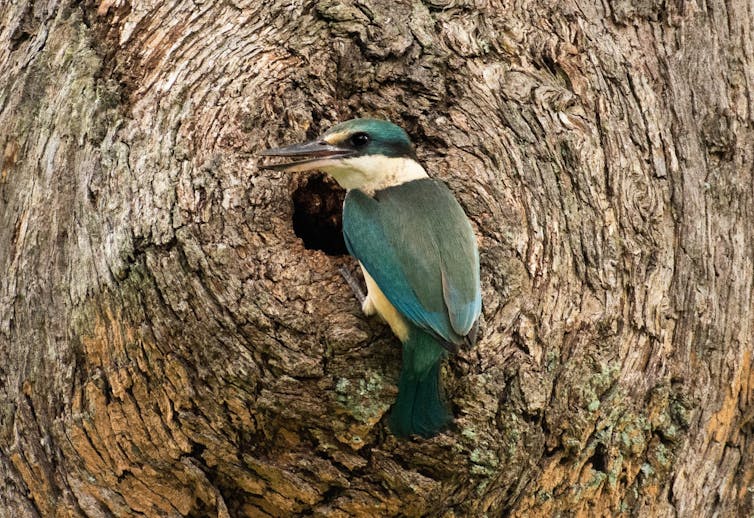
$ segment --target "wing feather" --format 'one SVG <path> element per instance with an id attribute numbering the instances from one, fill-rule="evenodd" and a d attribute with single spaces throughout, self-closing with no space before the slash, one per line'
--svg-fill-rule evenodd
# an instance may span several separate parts
<path id="1" fill-rule="evenodd" d="M 475 238 L 469 222 L 460 206 L 444 184 L 430 179 L 421 179 L 376 192 L 373 198 L 358 190 L 349 191 L 344 207 L 343 227 L 346 244 L 350 253 L 361 262 L 391 303 L 411 322 L 446 342 L 458 345 L 469 334 L 481 311 L 481 298 L 479 282 L 479 261 Z"/>

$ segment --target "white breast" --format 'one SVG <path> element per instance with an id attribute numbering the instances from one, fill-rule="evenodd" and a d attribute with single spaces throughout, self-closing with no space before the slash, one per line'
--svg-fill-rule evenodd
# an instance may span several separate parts
<path id="1" fill-rule="evenodd" d="M 427 173 L 419 163 L 412 159 L 400 157 L 389 157 L 382 155 L 368 155 L 359 157 L 344 159 L 321 169 L 333 177 L 344 189 L 359 189 L 368 193 L 414 180 L 428 177 Z"/>

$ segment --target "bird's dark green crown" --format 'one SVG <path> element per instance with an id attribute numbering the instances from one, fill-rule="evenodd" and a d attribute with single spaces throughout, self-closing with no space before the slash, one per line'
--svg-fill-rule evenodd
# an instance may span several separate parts
<path id="1" fill-rule="evenodd" d="M 403 157 L 416 159 L 416 155 L 408 134 L 400 127 L 388 121 L 384 120 L 364 118 L 350 120 L 336 125 L 328 130 L 322 137 L 325 141 L 341 148 L 347 148 L 355 151 L 354 156 L 375 155 L 382 155 L 390 157 Z"/>

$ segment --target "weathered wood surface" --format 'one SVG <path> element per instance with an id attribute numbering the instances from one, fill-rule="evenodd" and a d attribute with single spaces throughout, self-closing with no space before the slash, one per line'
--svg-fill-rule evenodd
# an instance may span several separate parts
<path id="1" fill-rule="evenodd" d="M 651 2 L 570 0 L 530 2 L 384 1 L 165 2 L 14 0 L 0 6 L 0 516 L 390 516 L 575 515 L 738 516 L 754 512 L 752 321 L 754 146 L 754 13 L 747 1 Z M 336 193 L 316 179 L 317 197 L 301 191 L 308 178 L 258 172 L 254 151 L 311 136 L 332 124 L 359 115 L 387 117 L 408 129 L 428 170 L 449 184 L 475 224 L 482 253 L 484 316 L 480 344 L 449 361 L 443 375 L 458 428 L 430 441 L 398 441 L 387 432 L 383 420 L 396 391 L 400 352 L 385 326 L 364 318 L 336 268 L 353 260 L 306 248 L 292 226 L 294 203 L 318 222 L 332 217 Z"/>

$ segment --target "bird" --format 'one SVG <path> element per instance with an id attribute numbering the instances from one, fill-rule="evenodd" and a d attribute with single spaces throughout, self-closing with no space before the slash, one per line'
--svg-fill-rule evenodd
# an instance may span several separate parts
<path id="1" fill-rule="evenodd" d="M 476 339 L 482 306 L 479 253 L 473 228 L 466 214 L 448 187 L 441 181 L 431 178 L 420 163 L 408 134 L 399 126 L 384 119 L 357 118 L 335 125 L 314 140 L 263 151 L 260 156 L 282 158 L 284 162 L 261 165 L 265 169 L 290 172 L 320 171 L 329 175 L 347 191 L 342 211 L 342 227 L 347 250 L 359 263 L 367 289 L 365 296 L 353 278 L 342 272 L 359 300 L 365 316 L 381 316 L 402 344 L 402 364 L 398 384 L 398 394 L 388 417 L 389 430 L 398 437 L 417 436 L 429 439 L 446 429 L 454 419 L 445 401 L 440 381 L 442 360 L 463 346 L 472 347 Z"/>

